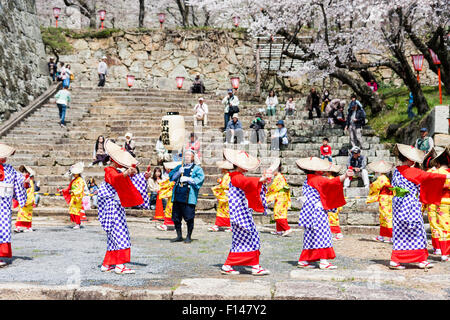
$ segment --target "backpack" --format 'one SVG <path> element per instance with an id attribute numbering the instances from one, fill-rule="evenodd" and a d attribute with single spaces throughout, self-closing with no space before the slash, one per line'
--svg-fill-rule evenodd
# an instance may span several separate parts
<path id="1" fill-rule="evenodd" d="M 74 80 L 74 75 L 72 72 L 70 75 L 70 80 Z"/>

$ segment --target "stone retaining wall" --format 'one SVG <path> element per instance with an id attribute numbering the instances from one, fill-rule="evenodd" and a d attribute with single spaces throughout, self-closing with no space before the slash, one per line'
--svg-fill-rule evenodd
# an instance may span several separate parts
<path id="1" fill-rule="evenodd" d="M 38 21 L 35 10 L 35 0 L 17 0 L 13 1 L 5 0 L 0 0 L 0 113 L 4 119 L 4 112 L 8 110 L 7 114 L 27 105 L 43 92 L 50 85 L 50 79 L 47 74 L 46 58 Z"/>
<path id="2" fill-rule="evenodd" d="M 74 53 L 60 57 L 60 61 L 71 64 L 71 69 L 75 76 L 75 85 L 92 86 L 97 84 L 98 80 L 97 67 L 100 59 L 103 55 L 107 55 L 109 67 L 107 81 L 107 87 L 126 87 L 126 78 L 128 74 L 136 76 L 136 80 L 133 87 L 144 88 L 176 89 L 175 78 L 179 76 L 185 77 L 183 89 L 189 89 L 196 74 L 200 73 L 208 92 L 222 91 L 231 87 L 230 78 L 237 75 L 241 80 L 240 91 L 247 91 L 254 86 L 255 78 L 255 60 L 250 39 L 243 33 L 220 31 L 203 31 L 165 30 L 140 33 L 128 31 L 122 31 L 104 39 L 74 39 L 68 38 L 74 49 Z"/>

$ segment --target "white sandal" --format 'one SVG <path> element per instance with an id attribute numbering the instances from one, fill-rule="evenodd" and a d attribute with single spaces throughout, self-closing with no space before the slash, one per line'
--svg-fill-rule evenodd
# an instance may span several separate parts
<path id="1" fill-rule="evenodd" d="M 263 268 L 259 265 L 255 267 L 252 267 L 252 275 L 256 276 L 269 275 L 270 273 L 271 272 Z"/>
<path id="2" fill-rule="evenodd" d="M 405 266 L 403 266 L 399 263 L 398 263 L 391 261 L 390 262 L 389 268 L 395 270 L 404 270 L 405 268 Z"/>
<path id="3" fill-rule="evenodd" d="M 312 269 L 316 267 L 315 265 L 310 263 L 306 261 L 299 261 L 297 265 L 298 268 Z"/>
<path id="4" fill-rule="evenodd" d="M 418 265 L 419 268 L 424 269 L 429 269 L 434 267 L 435 266 L 431 263 L 427 261 L 422 261 L 424 262 L 420 262 Z"/>
<path id="5" fill-rule="evenodd" d="M 337 266 L 334 265 L 330 263 L 329 262 L 325 263 L 320 262 L 319 264 L 319 268 L 323 270 L 332 270 L 337 269 Z"/>
<path id="6" fill-rule="evenodd" d="M 224 274 L 232 275 L 236 275 L 240 274 L 240 272 L 235 270 L 229 265 L 223 265 L 221 269 L 221 273 Z"/>

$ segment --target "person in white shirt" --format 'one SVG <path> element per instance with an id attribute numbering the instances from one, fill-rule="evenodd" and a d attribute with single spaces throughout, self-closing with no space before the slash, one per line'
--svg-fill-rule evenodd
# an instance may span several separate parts
<path id="1" fill-rule="evenodd" d="M 197 104 L 195 105 L 194 110 L 194 126 L 197 126 L 197 121 L 202 121 L 202 125 L 205 126 L 207 125 L 207 123 L 208 107 L 206 103 L 204 103 L 204 98 L 200 97 Z"/>
<path id="2" fill-rule="evenodd" d="M 276 113 L 276 107 L 278 104 L 278 100 L 273 90 L 270 90 L 268 97 L 266 99 L 266 115 L 269 116 L 274 116 Z"/>
<path id="3" fill-rule="evenodd" d="M 287 103 L 286 101 L 285 110 L 285 114 L 286 116 L 293 115 L 296 110 L 295 102 L 293 100 L 293 96 L 289 96 Z"/>
<path id="4" fill-rule="evenodd" d="M 98 66 L 98 70 L 99 80 L 98 87 L 104 87 L 106 79 L 107 71 L 107 66 L 106 61 L 107 57 L 105 56 L 103 56 Z"/>
<path id="5" fill-rule="evenodd" d="M 162 141 L 162 138 L 161 135 L 156 143 L 155 150 L 157 154 L 158 159 L 158 163 L 160 164 L 164 162 L 168 162 L 172 160 L 171 157 L 171 155 L 167 150 L 164 145 Z"/>
<path id="6" fill-rule="evenodd" d="M 60 126 L 64 128 L 65 128 L 65 120 L 66 110 L 68 105 L 71 100 L 71 96 L 67 86 L 63 84 L 63 89 L 59 90 L 55 96 L 57 107 L 58 105 L 60 120 Z"/>

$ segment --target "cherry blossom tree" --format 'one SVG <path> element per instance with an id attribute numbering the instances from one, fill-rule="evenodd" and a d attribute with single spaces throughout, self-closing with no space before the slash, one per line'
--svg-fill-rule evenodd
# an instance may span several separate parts
<path id="1" fill-rule="evenodd" d="M 360 97 L 363 103 L 369 106 L 374 115 L 385 107 L 381 97 L 367 86 L 366 82 L 372 78 L 376 79 L 373 72 L 378 67 L 390 68 L 404 83 L 412 93 L 419 113 L 424 114 L 429 108 L 406 54 L 407 41 L 411 40 L 414 44 L 419 43 L 414 36 L 422 41 L 435 32 L 435 47 L 441 57 L 448 60 L 448 47 L 444 46 L 443 34 L 448 33 L 448 0 L 442 0 L 284 0 L 275 2 L 270 0 L 241 1 L 227 0 L 191 0 L 191 4 L 208 10 L 214 18 L 213 25 L 224 26 L 237 13 L 241 18 L 242 26 L 246 26 L 251 34 L 255 36 L 281 35 L 287 39 L 290 45 L 296 46 L 296 53 L 286 49 L 283 54 L 291 58 L 301 60 L 304 64 L 289 75 L 307 75 L 309 79 L 316 80 L 329 76 L 333 77 L 350 86 Z M 436 23 L 427 22 L 426 15 L 436 17 Z M 310 35 L 309 39 L 305 42 L 304 35 Z M 433 43 L 427 41 L 431 48 Z"/>

